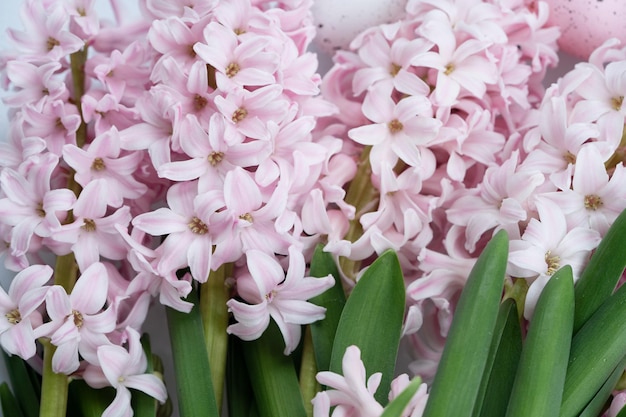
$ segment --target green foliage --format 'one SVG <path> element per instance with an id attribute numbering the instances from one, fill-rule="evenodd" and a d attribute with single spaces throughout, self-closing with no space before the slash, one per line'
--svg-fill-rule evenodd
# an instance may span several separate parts
<path id="1" fill-rule="evenodd" d="M 375 395 L 378 402 L 384 405 L 388 402 L 388 395 L 395 366 L 400 339 L 405 307 L 405 286 L 399 260 L 394 252 L 388 251 L 380 256 L 364 273 L 355 286 L 343 309 L 335 337 L 330 364 L 330 371 L 342 374 L 342 359 L 347 348 L 353 344 L 361 349 L 361 358 L 369 375 L 376 372 L 382 372 L 383 377 Z"/>
<path id="2" fill-rule="evenodd" d="M 429 394 L 429 398 L 423 417 L 456 417 L 471 416 L 474 408 L 489 355 L 503 289 L 508 250 L 508 238 L 505 231 L 500 231 L 492 239 L 480 255 L 471 272 L 460 297 L 439 366 Z"/>

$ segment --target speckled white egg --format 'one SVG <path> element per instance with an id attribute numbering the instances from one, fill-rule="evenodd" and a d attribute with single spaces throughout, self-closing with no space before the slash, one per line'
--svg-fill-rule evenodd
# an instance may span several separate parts
<path id="1" fill-rule="evenodd" d="M 626 0 L 545 0 L 550 6 L 550 17 L 549 22 L 560 27 L 562 35 L 558 43 L 562 50 L 581 59 L 587 59 L 592 51 L 608 39 L 614 37 L 622 40 L 622 45 L 626 45 L 626 25 Z"/>
<path id="2" fill-rule="evenodd" d="M 399 19 L 403 16 L 407 0 L 315 0 L 312 9 L 317 32 L 315 43 L 320 50 L 329 54 L 339 49 L 346 49 L 357 34 L 370 27 L 385 23 L 390 23 Z"/>

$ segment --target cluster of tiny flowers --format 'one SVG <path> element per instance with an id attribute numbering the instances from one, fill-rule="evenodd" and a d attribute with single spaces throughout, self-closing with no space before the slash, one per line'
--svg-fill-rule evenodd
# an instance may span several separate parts
<path id="1" fill-rule="evenodd" d="M 301 326 L 323 318 L 325 310 L 306 301 L 334 285 L 332 276 L 314 279 L 306 276 L 307 258 L 322 235 L 333 235 L 333 211 L 327 212 L 326 206 L 346 207 L 342 186 L 356 166 L 350 158 L 337 158 L 343 142 L 331 135 L 312 136 L 318 118 L 336 112 L 335 106 L 320 98 L 316 56 L 306 50 L 315 33 L 310 14 L 311 0 L 279 1 L 184 1 L 140 0 L 141 18 L 130 22 L 117 1 L 111 1 L 114 23 L 96 15 L 93 0 L 26 1 L 22 10 L 23 30 L 8 31 L 15 49 L 0 58 L 0 77 L 11 119 L 7 141 L 0 143 L 0 237 L 5 268 L 18 272 L 7 293 L 0 289 L 0 343 L 7 352 L 28 359 L 36 355 L 36 340 L 47 339 L 56 349 L 52 361 L 52 371 L 83 379 L 93 387 L 115 386 L 118 395 L 104 415 L 131 415 L 129 388 L 140 389 L 163 403 L 167 397 L 164 384 L 156 375 L 146 373 L 146 359 L 139 341 L 139 333 L 153 298 L 176 310 L 188 312 L 193 305 L 185 300 L 195 281 L 204 282 L 223 264 L 234 263 L 233 297 L 227 304 L 236 321 L 227 331 L 247 340 L 258 338 L 273 318 L 284 336 L 286 355 L 298 347 Z M 51 253 L 63 262 L 73 256 L 79 275 L 73 288 L 62 287 L 49 263 Z"/>
<path id="2" fill-rule="evenodd" d="M 542 84 L 548 68 L 557 64 L 558 28 L 548 26 L 548 6 L 545 2 L 517 0 L 462 1 L 409 0 L 402 20 L 368 29 L 351 42 L 350 51 L 338 51 L 321 88 L 325 98 L 340 106 L 341 112 L 322 125 L 346 141 L 346 154 L 363 155 L 369 168 L 358 172 L 369 176 L 378 198 L 354 215 L 363 231 L 348 248 L 329 242 L 326 249 L 360 262 L 362 268 L 376 255 L 390 248 L 398 251 L 407 283 L 409 307 L 405 328 L 407 348 L 416 359 L 409 367 L 428 381 L 434 375 L 453 315 L 455 303 L 478 253 L 495 232 L 504 228 L 511 238 L 508 278 L 509 285 L 524 279 L 529 286 L 525 307 L 525 318 L 531 318 L 537 298 L 548 279 L 561 265 L 572 264 L 576 280 L 604 233 L 626 205 L 626 187 L 623 170 L 624 78 L 626 67 L 623 50 L 611 40 L 546 91 Z"/>

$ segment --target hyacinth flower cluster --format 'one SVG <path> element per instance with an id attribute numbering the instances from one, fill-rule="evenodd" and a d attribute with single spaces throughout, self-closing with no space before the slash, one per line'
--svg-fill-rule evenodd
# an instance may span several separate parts
<path id="1" fill-rule="evenodd" d="M 140 334 L 150 304 L 156 301 L 184 314 L 194 310 L 193 293 L 199 292 L 206 332 L 223 341 L 229 333 L 249 342 L 260 338 L 277 325 L 282 345 L 275 355 L 289 355 L 302 346 L 302 326 L 325 319 L 326 308 L 308 301 L 338 284 L 350 290 L 389 248 L 398 254 L 408 301 L 402 328 L 404 348 L 414 358 L 409 371 L 430 383 L 436 371 L 459 296 L 476 258 L 490 238 L 503 228 L 511 239 L 505 293 L 523 307 L 523 317 L 531 319 L 542 289 L 561 266 L 571 265 L 576 281 L 596 246 L 626 204 L 623 143 L 626 48 L 610 40 L 547 90 L 542 84 L 548 67 L 556 65 L 558 28 L 548 26 L 548 5 L 535 1 L 408 0 L 402 20 L 366 30 L 334 57 L 334 65 L 323 79 L 317 72 L 317 56 L 308 50 L 316 32 L 308 1 L 140 1 L 141 20 L 127 22 L 120 2 L 112 1 L 113 23 L 97 15 L 93 0 L 51 2 L 26 0 L 22 12 L 23 29 L 8 32 L 15 48 L 0 57 L 0 76 L 11 118 L 7 141 L 0 144 L 0 232 L 5 268 L 17 272 L 7 292 L 0 290 L 0 343 L 6 352 L 31 361 L 43 370 L 44 395 L 59 395 L 69 378 L 82 379 L 93 388 L 113 387 L 115 394 L 103 415 L 132 415 L 130 389 L 141 391 L 163 403 L 168 395 L 161 378 L 149 370 L 150 357 L 141 349 Z M 380 416 L 385 410 L 379 386 L 390 386 L 390 401 L 414 387 L 402 416 L 421 417 L 427 400 L 426 384 L 414 385 L 406 375 L 381 383 L 391 375 L 366 373 L 358 346 L 348 346 L 332 369 L 318 373 L 317 381 L 330 389 L 312 394 L 314 416 Z M 341 276 L 313 278 L 307 268 L 318 243 L 339 263 Z M 227 357 L 217 349 L 212 362 L 223 363 Z M 617 413 L 623 398 L 617 395 L 611 416 Z M 43 362 L 36 351 L 43 344 Z"/>
<path id="2" fill-rule="evenodd" d="M 458 1 L 420 1 L 409 1 L 403 20 L 366 30 L 353 41 L 349 51 L 338 51 L 323 84 L 323 95 L 342 109 L 328 128 L 340 129 L 343 140 L 352 141 L 354 154 L 362 156 L 359 174 L 371 182 L 365 200 L 351 201 L 359 211 L 347 238 L 352 243 L 344 272 L 353 276 L 372 258 L 390 248 L 398 252 L 406 279 L 409 307 L 405 328 L 407 349 L 416 358 L 409 369 L 428 380 L 435 374 L 460 289 L 484 244 L 497 230 L 506 230 L 511 239 L 506 293 L 516 296 L 529 320 L 543 287 L 560 266 L 572 265 L 576 280 L 590 255 L 620 212 L 626 207 L 623 165 L 623 49 L 613 39 L 595 51 L 588 62 L 581 63 L 545 91 L 542 84 L 547 68 L 556 64 L 558 28 L 547 26 L 549 8 L 544 2 Z"/>

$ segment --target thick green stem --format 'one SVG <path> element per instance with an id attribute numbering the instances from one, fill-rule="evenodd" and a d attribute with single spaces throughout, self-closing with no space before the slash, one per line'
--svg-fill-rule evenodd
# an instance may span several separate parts
<path id="1" fill-rule="evenodd" d="M 317 372 L 317 368 L 316 363 L 311 330 L 310 326 L 306 326 L 303 342 L 303 346 L 301 363 L 299 377 L 300 390 L 302 395 L 307 417 L 313 417 L 313 407 L 311 401 L 321 388 L 315 377 Z"/>
<path id="2" fill-rule="evenodd" d="M 68 375 L 54 373 L 52 370 L 52 358 L 56 349 L 47 339 L 41 342 L 44 346 L 44 362 L 42 380 L 41 405 L 39 417 L 66 417 L 67 400 L 69 379 Z"/>
<path id="3" fill-rule="evenodd" d="M 360 219 L 363 214 L 369 211 L 378 200 L 378 191 L 371 183 L 371 177 L 372 173 L 369 158 L 371 147 L 368 146 L 363 149 L 358 165 L 357 172 L 349 187 L 345 201 L 356 208 L 355 218 L 350 221 L 350 227 L 344 239 L 354 243 L 363 233 L 363 231 Z M 359 269 L 360 262 L 345 258 L 341 258 L 339 263 L 344 274 L 354 280 Z"/>
<path id="4" fill-rule="evenodd" d="M 207 282 L 201 285 L 200 294 L 200 309 L 203 325 L 205 342 L 207 347 L 208 358 L 211 366 L 211 373 L 218 409 L 222 410 L 222 401 L 226 369 L 226 361 L 228 349 L 228 336 L 226 331 L 229 317 L 226 303 L 229 297 L 229 290 L 226 284 L 226 279 L 232 275 L 232 264 L 224 264 L 216 271 L 211 271 Z"/>
<path id="5" fill-rule="evenodd" d="M 42 392 L 40 412 L 40 417 L 65 417 L 66 413 L 69 379 L 68 375 L 55 373 L 52 369 L 52 360 L 56 347 L 47 339 L 41 339 L 44 349 L 44 360 L 42 374 Z M 79 51 L 74 53 L 70 57 L 71 74 L 73 85 L 73 100 L 81 116 L 81 124 L 76 133 L 76 142 L 78 147 L 83 147 L 87 139 L 87 127 L 82 117 L 82 98 L 85 92 L 85 77 L 84 68 L 87 58 L 87 45 Z M 78 269 L 73 252 L 56 258 L 54 284 L 62 286 L 68 294 L 71 292 L 78 277 Z M 81 190 L 80 186 L 74 179 L 73 173 L 69 174 L 67 188 L 71 190 L 78 196 Z M 73 219 L 73 213 L 69 211 L 64 223 L 71 223 Z"/>
<path id="6" fill-rule="evenodd" d="M 82 117 L 82 100 L 85 90 L 85 78 L 84 67 L 87 60 L 88 50 L 87 45 L 80 50 L 70 55 L 70 61 L 73 85 L 73 100 L 78 109 L 79 113 L 81 116 L 81 123 L 76 134 L 76 140 L 78 148 L 82 148 L 86 142 L 87 136 L 87 127 Z"/>

